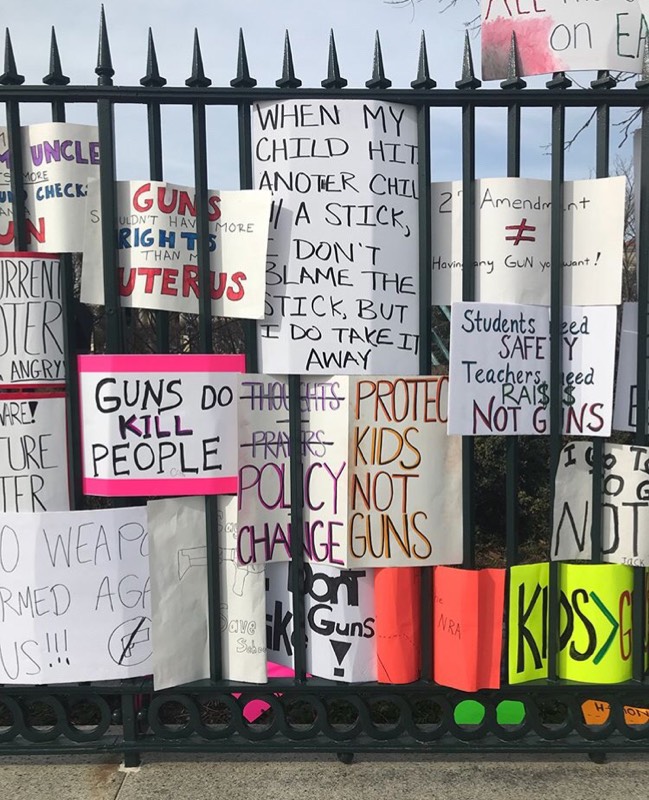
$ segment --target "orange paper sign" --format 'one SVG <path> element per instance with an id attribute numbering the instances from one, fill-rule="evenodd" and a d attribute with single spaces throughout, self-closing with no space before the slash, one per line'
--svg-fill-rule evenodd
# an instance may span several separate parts
<path id="1" fill-rule="evenodd" d="M 477 571 L 446 567 L 436 567 L 434 573 L 434 629 L 433 636 L 434 658 L 434 679 L 437 683 L 464 691 L 473 692 L 485 688 L 500 688 L 500 676 L 505 580 L 505 569 L 489 569 Z"/>
<path id="2" fill-rule="evenodd" d="M 420 654 L 421 650 L 420 627 L 420 568 L 389 567 L 375 569 L 375 604 L 377 647 L 377 680 L 382 683 L 400 684 L 413 682 L 420 677 Z"/>

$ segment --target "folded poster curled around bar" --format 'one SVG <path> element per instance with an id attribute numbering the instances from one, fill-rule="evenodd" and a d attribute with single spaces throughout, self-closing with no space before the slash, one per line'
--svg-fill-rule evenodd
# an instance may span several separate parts
<path id="1" fill-rule="evenodd" d="M 305 564 L 304 585 L 304 600 L 307 642 L 306 653 L 306 669 L 309 674 L 327 679 L 352 683 L 377 680 L 374 570 L 341 570 L 327 565 Z M 291 563 L 266 564 L 266 584 L 267 636 L 268 658 L 284 666 L 293 668 L 295 643 L 290 575 Z"/>
<path id="2" fill-rule="evenodd" d="M 381 566 L 414 566 L 458 563 L 462 560 L 461 444 L 458 438 L 446 436 L 447 380 L 445 376 L 363 378 L 346 376 L 306 378 L 301 382 L 302 451 L 304 506 L 304 552 L 307 561 L 357 569 Z M 239 463 L 238 561 L 245 563 L 281 561 L 290 559 L 290 486 L 287 381 L 277 377 L 247 375 L 241 380 Z"/>
<path id="3" fill-rule="evenodd" d="M 267 270 L 267 312 L 258 326 L 262 372 L 284 374 L 383 374 L 392 372 L 396 362 L 402 374 L 417 374 L 419 339 L 418 316 L 418 143 L 416 107 L 371 100 L 324 100 L 311 102 L 284 101 L 253 104 L 253 165 L 256 187 L 273 191 Z"/>
<path id="4" fill-rule="evenodd" d="M 636 445 L 610 444 L 604 444 L 601 504 L 602 526 L 602 561 L 635 566 L 649 566 L 649 448 Z M 555 479 L 554 510 L 551 554 L 553 560 L 589 560 L 600 554 L 593 554 L 591 538 L 593 514 L 593 455 L 591 442 L 570 442 L 562 449 Z"/>
<path id="5" fill-rule="evenodd" d="M 191 187 L 156 181 L 118 181 L 116 185 L 117 223 L 116 238 L 121 306 L 164 310 L 198 314 L 199 309 L 199 289 L 195 190 Z M 253 190 L 233 191 L 210 190 L 207 197 L 211 280 L 212 315 L 260 319 L 264 317 L 266 258 L 271 198 L 270 192 Z M 82 301 L 91 304 L 104 304 L 100 185 L 95 179 L 88 187 L 81 294 Z"/>
<path id="6" fill-rule="evenodd" d="M 374 570 L 375 580 L 377 671 L 377 679 L 379 683 L 398 684 L 410 683 L 419 679 L 421 672 L 421 622 L 420 617 L 421 599 L 420 595 L 421 579 L 421 568 L 401 568 L 387 567 Z"/>
<path id="7" fill-rule="evenodd" d="M 623 303 L 622 322 L 620 334 L 617 371 L 616 375 L 615 400 L 613 418 L 613 430 L 632 432 L 636 430 L 637 418 L 637 347 L 638 325 L 638 303 Z"/>
<path id="8" fill-rule="evenodd" d="M 97 127 L 70 123 L 50 122 L 21 127 L 21 133 L 25 197 L 27 246 L 32 250 L 45 253 L 79 252 L 83 250 L 84 226 L 79 222 L 85 218 L 87 186 L 89 179 L 99 176 L 99 144 Z M 11 156 L 6 128 L 0 128 L 0 191 L 0 223 L 0 250 L 15 250 L 15 241 L 11 189 Z"/>
<path id="9" fill-rule="evenodd" d="M 504 79 L 510 76 L 509 67 L 512 35 L 515 34 L 518 53 L 518 74 L 525 76 L 580 70 L 606 70 L 641 73 L 643 48 L 647 31 L 642 12 L 648 13 L 649 5 L 645 0 L 607 0 L 595 3 L 543 2 L 536 0 L 481 0 L 482 74 L 484 80 Z"/>
<path id="10" fill-rule="evenodd" d="M 2 604 L 0 619 L 0 683 L 41 684 L 109 680 L 143 676 L 150 673 L 152 648 L 146 508 L 138 507 L 103 510 L 0 514 L 0 576 Z"/>
<path id="11" fill-rule="evenodd" d="M 550 305 L 551 221 L 551 181 L 521 178 L 477 179 L 475 187 L 475 301 Z M 563 193 L 563 305 L 616 305 L 621 302 L 626 196 L 626 180 L 624 176 L 565 182 Z M 463 244 L 462 181 L 432 183 L 431 187 L 432 265 L 432 294 L 434 305 L 448 305 L 462 300 Z"/>
<path id="12" fill-rule="evenodd" d="M 433 610 L 433 635 L 434 679 L 436 683 L 468 692 L 473 692 L 487 688 L 500 688 L 501 680 L 500 672 L 504 602 L 505 578 L 506 571 L 502 569 L 469 570 L 437 566 L 434 571 Z"/>
<path id="13" fill-rule="evenodd" d="M 0 252 L 0 386 L 65 385 L 65 367 L 63 345 L 63 320 L 60 263 L 58 256 L 26 252 Z"/>
<path id="14" fill-rule="evenodd" d="M 619 683 L 631 679 L 633 634 L 632 613 L 633 569 L 629 566 L 608 564 L 588 565 L 560 564 L 560 592 L 558 678 L 585 683 Z M 514 684 L 548 677 L 549 607 L 549 564 L 534 564 L 512 567 L 509 602 L 509 682 Z"/>
<path id="15" fill-rule="evenodd" d="M 197 495 L 237 492 L 237 404 L 238 374 L 245 369 L 245 356 L 180 354 L 172 355 L 149 355 L 88 355 L 78 357 L 82 425 L 83 487 L 85 494 L 113 496 Z"/>
<path id="16" fill-rule="evenodd" d="M 448 430 L 451 434 L 474 435 L 541 435 L 549 433 L 550 379 L 550 309 L 541 306 L 485 303 L 457 303 L 452 305 L 449 373 L 450 389 Z M 562 353 L 562 402 L 563 432 L 568 435 L 609 436 L 611 428 L 616 331 L 616 308 L 611 306 L 567 307 L 563 309 L 561 331 Z"/>
<path id="17" fill-rule="evenodd" d="M 154 687 L 158 690 L 210 677 L 209 629 L 205 497 L 188 497 L 149 501 L 148 516 L 151 547 L 150 564 L 154 652 L 153 663 Z M 231 521 L 231 510 L 236 504 L 236 498 L 218 498 L 218 526 L 219 570 L 221 594 L 218 623 L 221 630 L 221 653 L 223 676 L 225 680 L 266 683 L 265 585 L 263 565 L 239 566 L 236 562 L 236 524 Z"/>
<path id="18" fill-rule="evenodd" d="M 69 495 L 66 405 L 65 395 L 61 393 L 29 392 L 0 393 L 0 512 L 36 512 L 69 510 Z"/>

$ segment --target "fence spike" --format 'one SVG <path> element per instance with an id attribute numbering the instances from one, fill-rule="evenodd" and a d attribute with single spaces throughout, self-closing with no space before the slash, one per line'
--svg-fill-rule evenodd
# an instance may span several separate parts
<path id="1" fill-rule="evenodd" d="M 373 71 L 372 78 L 365 83 L 366 87 L 370 89 L 388 89 L 392 84 L 391 80 L 387 79 L 385 75 L 380 38 L 378 30 L 375 35 L 375 42 L 373 64 Z"/>
<path id="2" fill-rule="evenodd" d="M 419 90 L 432 89 L 437 85 L 435 80 L 430 77 L 425 32 L 422 30 L 420 45 L 417 76 L 415 80 L 411 82 L 411 88 Z"/>
<path id="3" fill-rule="evenodd" d="M 19 74 L 17 70 L 9 29 L 6 27 L 5 42 L 4 71 L 0 77 L 0 84 L 5 85 L 19 85 L 23 84 L 25 80 L 24 76 Z"/>
<path id="4" fill-rule="evenodd" d="M 237 76 L 229 82 L 232 87 L 247 88 L 252 88 L 257 85 L 257 81 L 250 75 L 248 62 L 243 32 L 243 28 L 240 28 L 239 35 L 239 39 L 237 63 Z"/>
<path id="5" fill-rule="evenodd" d="M 302 81 L 295 76 L 289 33 L 286 29 L 283 60 L 283 68 L 282 77 L 276 81 L 276 86 L 280 88 L 298 88 L 302 85 Z"/>
<path id="6" fill-rule="evenodd" d="M 94 72 L 99 76 L 101 84 L 108 85 L 112 84 L 112 78 L 115 73 L 113 68 L 107 29 L 104 6 L 102 3 L 100 15 L 100 29 L 98 49 L 97 65 Z"/>
<path id="7" fill-rule="evenodd" d="M 465 37 L 462 72 L 462 78 L 455 83 L 457 89 L 474 89 L 481 86 L 481 81 L 475 76 L 473 60 L 469 34 L 468 29 L 465 33 Z"/>
<path id="8" fill-rule="evenodd" d="M 590 86 L 594 89 L 609 89 L 614 88 L 617 84 L 617 80 L 612 76 L 608 70 L 599 70 L 596 79 L 591 82 Z"/>
<path id="9" fill-rule="evenodd" d="M 140 80 L 140 84 L 146 87 L 161 87 L 167 84 L 167 80 L 160 75 L 152 29 L 150 26 L 148 32 L 148 41 L 146 75 Z"/>
<path id="10" fill-rule="evenodd" d="M 520 76 L 520 62 L 516 37 L 516 33 L 512 31 L 509 55 L 508 64 L 508 77 L 500 83 L 502 89 L 520 89 L 525 88 L 527 84 Z"/>
<path id="11" fill-rule="evenodd" d="M 548 89 L 557 90 L 566 89 L 572 86 L 572 81 L 567 77 L 565 73 L 561 71 L 553 73 L 553 77 L 550 81 L 546 82 L 546 86 Z"/>
<path id="12" fill-rule="evenodd" d="M 649 42 L 646 37 L 644 43 L 641 78 L 636 83 L 636 88 L 643 89 L 649 88 Z"/>
<path id="13" fill-rule="evenodd" d="M 190 77 L 185 82 L 186 86 L 196 88 L 205 88 L 210 86 L 212 81 L 205 75 L 199 38 L 198 29 L 194 29 L 194 38 L 192 64 L 192 72 Z"/>
<path id="14" fill-rule="evenodd" d="M 343 78 L 340 73 L 338 58 L 337 54 L 333 28 L 330 32 L 328 59 L 328 74 L 326 79 L 321 82 L 322 87 L 327 89 L 342 88 L 346 87 L 348 83 L 347 79 Z"/>
<path id="15" fill-rule="evenodd" d="M 70 78 L 63 74 L 57 40 L 54 26 L 51 27 L 51 33 L 50 60 L 49 73 L 43 79 L 43 83 L 50 85 L 58 85 L 62 86 L 70 84 Z"/>

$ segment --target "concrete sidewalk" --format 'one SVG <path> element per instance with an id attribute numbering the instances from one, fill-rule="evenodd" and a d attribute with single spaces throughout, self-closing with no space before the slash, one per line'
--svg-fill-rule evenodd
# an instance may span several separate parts
<path id="1" fill-rule="evenodd" d="M 287 800 L 362 800 L 369 798 L 416 800 L 484 800 L 491 798 L 538 800 L 647 800 L 649 779 L 649 758 L 637 756 L 611 756 L 605 765 L 594 765 L 584 756 L 411 756 L 357 756 L 353 766 L 344 766 L 333 756 L 277 756 L 273 758 L 248 756 L 170 757 L 150 755 L 137 771 L 121 771 L 117 761 L 106 758 L 68 758 L 62 757 L 4 758 L 0 764 L 0 791 L 6 800 L 182 800 L 224 799 Z"/>

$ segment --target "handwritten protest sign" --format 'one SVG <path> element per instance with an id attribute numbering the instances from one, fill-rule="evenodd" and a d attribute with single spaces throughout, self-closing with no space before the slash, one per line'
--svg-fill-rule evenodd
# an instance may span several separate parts
<path id="1" fill-rule="evenodd" d="M 286 378 L 249 374 L 241 379 L 239 401 L 239 427 L 238 560 L 242 565 L 287 560 L 291 557 L 289 397 Z M 305 558 L 310 561 L 345 566 L 347 550 L 347 466 L 348 462 L 347 411 L 348 386 L 346 377 L 306 378 L 300 383 L 301 449 L 303 462 L 304 520 L 304 542 Z"/>
<path id="2" fill-rule="evenodd" d="M 304 564 L 304 595 L 307 641 L 307 672 L 316 676 L 350 683 L 376 680 L 376 643 L 374 575 L 372 570 L 342 570 L 323 564 Z M 293 667 L 295 640 L 289 580 L 291 564 L 266 565 L 267 605 L 267 645 L 269 658 L 287 667 Z"/>
<path id="3" fill-rule="evenodd" d="M 649 567 L 649 448 L 634 445 L 630 446 L 606 443 L 604 447 L 601 505 L 602 515 L 602 557 L 605 562 Z M 591 541 L 593 480 L 593 461 L 592 446 L 587 442 L 571 442 L 563 447 L 555 479 L 555 492 L 553 522 L 552 558 L 559 560 L 587 560 L 593 557 Z"/>
<path id="4" fill-rule="evenodd" d="M 146 509 L 140 507 L 93 511 L 7 514 L 0 515 L 0 683 L 31 684 L 109 680 L 141 676 L 149 673 L 152 654 Z"/>
<path id="5" fill-rule="evenodd" d="M 560 678 L 588 683 L 616 683 L 631 679 L 632 673 L 632 610 L 633 568 L 622 565 L 582 565 L 560 564 L 560 604 L 558 674 Z M 547 677 L 549 592 L 548 585 L 549 570 L 547 563 L 512 567 L 509 602 L 509 682 L 513 684 Z"/>
<path id="6" fill-rule="evenodd" d="M 374 570 L 375 578 L 376 629 L 377 640 L 376 651 L 378 682 L 394 684 L 410 683 L 419 679 L 420 675 L 421 653 L 420 600 L 421 572 L 419 568 L 387 567 Z"/>
<path id="7" fill-rule="evenodd" d="M 245 370 L 244 356 L 200 355 L 91 355 L 78 357 L 82 423 L 83 490 L 87 494 L 129 496 L 232 493 L 237 491 L 237 373 Z"/>
<path id="8" fill-rule="evenodd" d="M 122 306 L 194 313 L 199 311 L 199 283 L 197 257 L 197 212 L 194 188 L 169 183 L 149 181 L 121 181 L 116 183 L 117 221 L 116 239 L 118 255 L 119 289 Z M 263 318 L 266 259 L 271 195 L 269 191 L 209 191 L 207 201 L 208 209 L 212 315 L 254 318 Z M 99 180 L 94 180 L 88 187 L 81 300 L 90 304 L 104 304 L 103 265 L 101 234 L 101 208 Z"/>
<path id="9" fill-rule="evenodd" d="M 434 608 L 433 612 L 434 682 L 464 691 L 473 692 L 483 688 L 500 688 L 500 663 L 502 647 L 502 622 L 504 603 L 505 569 L 468 570 L 445 567 L 436 567 L 434 573 Z"/>
<path id="10" fill-rule="evenodd" d="M 637 416 L 637 341 L 638 321 L 638 303 L 624 303 L 623 307 L 622 320 L 619 343 L 618 364 L 616 376 L 615 401 L 613 419 L 613 429 L 621 431 L 635 431 Z"/>
<path id="11" fill-rule="evenodd" d="M 608 0 L 604 2 L 584 3 L 577 0 L 565 0 L 561 3 L 535 0 L 481 0 L 482 26 L 482 75 L 485 80 L 502 79 L 509 76 L 508 66 L 512 35 L 515 34 L 519 58 L 519 75 L 534 75 L 573 70 L 608 70 L 632 72 L 641 72 L 643 48 L 648 29 L 640 11 L 647 11 L 647 4 L 633 0 Z"/>
<path id="12" fill-rule="evenodd" d="M 535 564 L 519 565 L 511 567 L 509 571 L 508 650 L 508 683 L 515 684 L 548 677 L 549 566 L 548 562 Z"/>
<path id="13" fill-rule="evenodd" d="M 151 543 L 150 559 L 153 636 L 153 669 L 155 689 L 162 689 L 197 680 L 210 678 L 209 631 L 205 502 L 201 496 L 150 501 L 148 505 L 148 520 Z M 236 498 L 219 498 L 218 529 L 221 598 L 219 609 L 223 679 L 260 683 L 266 683 L 265 585 L 263 565 L 240 566 L 236 564 L 236 523 L 230 522 L 229 515 L 236 510 Z"/>
<path id="14" fill-rule="evenodd" d="M 349 567 L 416 566 L 459 563 L 462 559 L 461 522 L 461 467 L 460 440 L 447 436 L 446 420 L 448 412 L 447 389 L 448 379 L 444 376 L 409 377 L 353 378 L 350 396 L 350 460 L 351 476 L 349 510 Z"/>
<path id="15" fill-rule="evenodd" d="M 0 511 L 5 512 L 26 512 L 63 511 L 69 509 L 68 464 L 67 453 L 65 399 L 64 394 L 25 393 L 0 393 Z"/>
<path id="16" fill-rule="evenodd" d="M 475 259 L 476 301 L 550 305 L 551 224 L 551 181 L 517 178 L 477 179 L 475 189 L 475 213 L 476 235 Z M 625 177 L 619 177 L 565 182 L 564 189 L 563 301 L 565 305 L 613 305 L 621 302 L 625 199 Z M 462 181 L 432 183 L 432 298 L 436 305 L 462 301 L 463 243 Z"/>
<path id="17" fill-rule="evenodd" d="M 88 180 L 99 175 L 99 149 L 97 127 L 67 123 L 44 123 L 21 128 L 23 171 L 25 195 L 27 245 L 32 250 L 45 253 L 80 252 L 83 248 L 83 225 L 79 223 L 84 219 Z M 15 236 L 12 206 L 11 179 L 11 156 L 6 128 L 0 128 L 0 250 L 15 250 Z"/>
<path id="18" fill-rule="evenodd" d="M 583 565 L 561 564 L 560 569 L 563 601 L 560 608 L 560 626 L 562 646 L 559 651 L 559 674 L 562 679 L 596 683 L 616 683 L 630 680 L 632 676 L 632 607 L 633 569 L 627 566 L 607 564 L 603 565 Z"/>
<path id="19" fill-rule="evenodd" d="M 389 374 L 399 362 L 401 374 L 418 373 L 418 276 L 417 125 L 415 108 L 388 103 L 326 100 L 302 103 L 293 101 L 260 103 L 253 106 L 253 150 L 256 187 L 274 192 L 267 269 L 266 319 L 258 325 L 262 370 L 268 373 Z"/>
<path id="20" fill-rule="evenodd" d="M 458 303 L 453 305 L 451 318 L 449 434 L 485 435 L 546 434 L 549 427 L 548 417 L 550 370 L 550 327 L 549 310 L 540 306 Z M 562 387 L 563 429 L 564 434 L 609 436 L 611 428 L 616 319 L 615 307 L 564 307 L 561 331 L 563 355 Z"/>
<path id="21" fill-rule="evenodd" d="M 27 253 L 0 253 L 0 385 L 12 385 L 65 384 L 65 365 L 63 355 L 63 323 L 61 289 L 60 261 L 57 257 Z"/>

